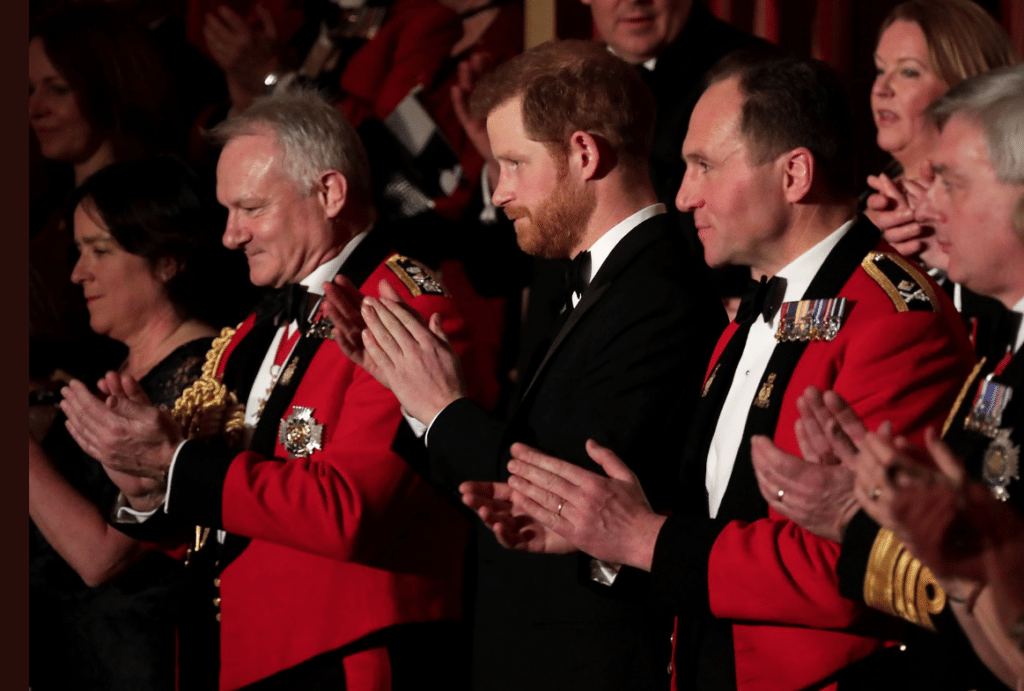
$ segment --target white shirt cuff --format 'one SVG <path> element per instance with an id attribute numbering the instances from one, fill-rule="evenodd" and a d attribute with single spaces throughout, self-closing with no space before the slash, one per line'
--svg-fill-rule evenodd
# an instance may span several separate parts
<path id="1" fill-rule="evenodd" d="M 441 414 L 449 406 L 446 406 L 434 416 L 428 425 L 425 425 L 420 421 L 412 416 L 403 408 L 401 410 L 403 416 L 417 438 L 423 439 L 425 448 L 428 444 L 428 440 L 429 432 L 434 423 Z"/>
<path id="2" fill-rule="evenodd" d="M 132 523 L 139 524 L 143 523 L 157 513 L 161 507 L 157 507 L 149 511 L 138 511 L 129 506 L 122 492 L 118 497 L 115 506 L 115 519 L 121 523 Z M 162 507 L 164 514 L 168 511 L 171 481 L 176 461 L 181 450 L 187 440 L 180 443 L 176 449 L 168 470 L 167 482 Z"/>
<path id="3" fill-rule="evenodd" d="M 622 564 L 615 564 L 592 558 L 590 565 L 590 574 L 591 580 L 606 586 L 611 586 L 615 580 L 622 567 Z"/>

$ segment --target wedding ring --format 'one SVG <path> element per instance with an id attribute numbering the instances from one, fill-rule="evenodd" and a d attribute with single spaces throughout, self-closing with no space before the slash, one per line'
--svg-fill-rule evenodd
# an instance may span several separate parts
<path id="1" fill-rule="evenodd" d="M 556 511 L 556 515 L 560 517 L 561 515 L 562 510 L 565 503 L 565 500 L 561 500 L 559 504 Z"/>
<path id="2" fill-rule="evenodd" d="M 781 502 L 782 501 L 785 494 L 785 492 L 782 488 L 777 491 L 777 496 L 779 501 Z"/>
<path id="3" fill-rule="evenodd" d="M 882 492 L 882 487 L 877 485 L 871 490 L 870 497 L 873 500 L 877 500 L 880 496 Z"/>

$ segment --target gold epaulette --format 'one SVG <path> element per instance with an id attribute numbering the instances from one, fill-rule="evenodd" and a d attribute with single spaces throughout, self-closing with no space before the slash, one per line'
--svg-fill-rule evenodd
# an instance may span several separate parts
<path id="1" fill-rule="evenodd" d="M 216 376 L 217 370 L 224 353 L 236 330 L 226 326 L 213 342 L 207 354 L 200 378 L 183 391 L 175 403 L 172 413 L 189 439 L 206 438 L 217 436 L 225 438 L 230 446 L 241 444 L 244 425 L 245 407 L 237 398 Z"/>
<path id="2" fill-rule="evenodd" d="M 936 630 L 930 616 L 940 613 L 946 604 L 946 595 L 930 570 L 908 552 L 903 544 L 889 529 L 881 528 L 870 553 L 863 591 L 866 605 L 931 630 Z"/>
<path id="3" fill-rule="evenodd" d="M 897 253 L 877 252 L 873 251 L 866 256 L 860 265 L 879 285 L 890 298 L 898 311 L 930 311 L 935 312 L 939 310 L 939 304 L 933 288 L 921 271 Z"/>
<path id="4" fill-rule="evenodd" d="M 418 261 L 399 254 L 395 254 L 387 260 L 386 264 L 405 285 L 414 297 L 424 294 L 440 295 L 450 297 L 449 293 L 440 280 L 431 270 Z"/>

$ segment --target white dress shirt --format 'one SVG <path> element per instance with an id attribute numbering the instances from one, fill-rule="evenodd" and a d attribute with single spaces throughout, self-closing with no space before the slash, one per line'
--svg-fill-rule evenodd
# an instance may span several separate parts
<path id="1" fill-rule="evenodd" d="M 1018 331 L 1015 340 L 1013 349 L 1015 354 L 1019 351 L 1024 341 L 1024 321 L 1019 321 Z M 1012 310 L 1024 319 L 1024 298 L 1023 298 L 1015 304 Z"/>
<path id="2" fill-rule="evenodd" d="M 716 517 L 729 481 L 742 439 L 749 411 L 776 344 L 775 337 L 781 310 L 777 310 L 769 323 L 759 316 L 751 326 L 747 340 L 718 420 L 709 450 L 706 467 L 706 487 L 708 492 L 710 517 Z M 786 280 L 782 302 L 799 301 L 832 250 L 853 224 L 851 219 L 778 272 L 777 276 Z"/>

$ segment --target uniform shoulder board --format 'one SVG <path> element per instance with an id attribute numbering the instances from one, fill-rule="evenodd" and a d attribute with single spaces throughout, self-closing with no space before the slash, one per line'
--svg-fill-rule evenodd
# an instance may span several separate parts
<path id="1" fill-rule="evenodd" d="M 449 293 L 440 280 L 431 270 L 417 260 L 406 257 L 399 254 L 395 254 L 387 260 L 386 264 L 405 285 L 414 297 L 424 294 L 450 297 Z"/>
<path id="2" fill-rule="evenodd" d="M 863 260 L 861 266 L 879 285 L 890 298 L 898 311 L 930 311 L 935 312 L 939 310 L 939 304 L 933 288 L 921 271 L 897 253 L 871 252 Z"/>

